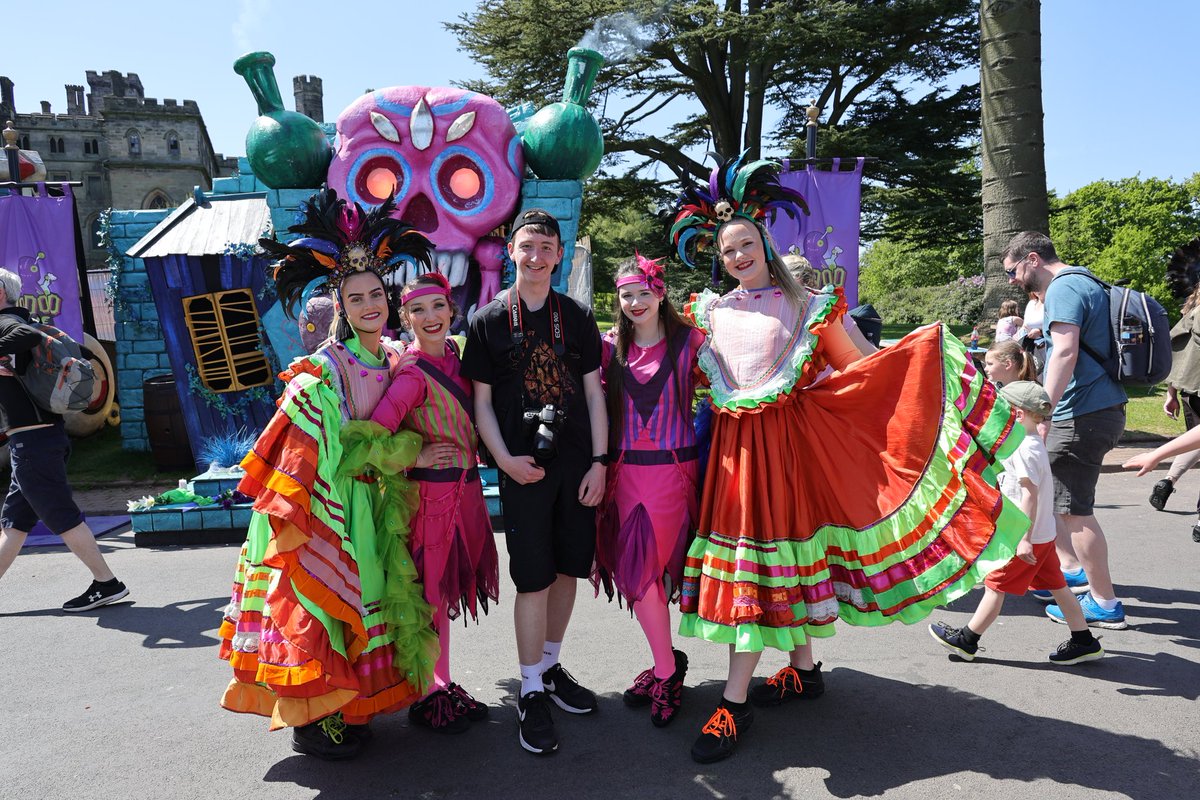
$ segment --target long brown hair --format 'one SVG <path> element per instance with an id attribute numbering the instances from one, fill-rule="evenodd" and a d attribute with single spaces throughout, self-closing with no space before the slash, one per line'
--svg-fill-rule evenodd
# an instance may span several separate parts
<path id="1" fill-rule="evenodd" d="M 621 311 L 619 290 L 614 301 L 614 353 L 605 373 L 606 391 L 606 402 L 609 418 L 609 454 L 613 454 L 620 444 L 623 431 L 623 382 L 629 346 L 633 339 L 633 322 Z M 678 313 L 668 296 L 664 293 L 658 311 L 659 322 L 663 327 L 668 350 L 666 356 L 671 366 L 675 380 L 680 380 L 674 368 L 679 346 L 676 341 L 677 332 L 682 329 L 694 327 Z M 642 274 L 634 257 L 619 263 L 613 281 L 622 277 Z"/>
<path id="2" fill-rule="evenodd" d="M 987 353 L 992 355 L 998 359 L 1008 360 L 1017 366 L 1018 372 L 1017 380 L 1039 382 L 1036 366 L 1032 357 L 1021 345 L 1018 341 L 1010 339 L 994 343 L 988 348 Z"/>

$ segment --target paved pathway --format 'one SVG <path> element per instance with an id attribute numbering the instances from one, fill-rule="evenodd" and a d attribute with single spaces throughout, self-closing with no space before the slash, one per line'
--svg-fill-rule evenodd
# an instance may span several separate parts
<path id="1" fill-rule="evenodd" d="M 724 649 L 690 639 L 681 644 L 693 660 L 681 719 L 665 730 L 653 729 L 644 713 L 623 708 L 619 693 L 650 660 L 636 625 L 625 612 L 581 592 L 563 660 L 579 679 L 601 693 L 601 709 L 593 719 L 558 716 L 562 752 L 542 760 L 522 752 L 515 739 L 516 656 L 511 637 L 511 589 L 483 623 L 453 630 L 455 678 L 492 706 L 492 718 L 459 737 L 441 737 L 411 727 L 403 714 L 379 720 L 372 749 L 354 764 L 327 764 L 291 754 L 286 733 L 267 733 L 265 720 L 223 712 L 216 706 L 229 674 L 216 656 L 215 632 L 233 572 L 236 547 L 136 549 L 128 532 L 102 541 L 107 557 L 132 589 L 132 601 L 81 615 L 62 615 L 56 608 L 87 583 L 82 567 L 60 547 L 23 553 L 0 583 L 0 667 L 6 683 L 0 698 L 0 795 L 4 800 L 258 798 L 747 798 L 874 797 L 915 799 L 1044 797 L 1071 800 L 1124 797 L 1153 800 L 1194 797 L 1200 782 L 1200 586 L 1200 546 L 1190 541 L 1191 499 L 1200 488 L 1200 476 L 1186 478 L 1164 514 L 1144 503 L 1152 481 L 1109 472 L 1101 480 L 1102 519 L 1110 535 L 1115 571 L 1133 628 L 1103 633 L 1107 659 L 1075 668 L 1051 668 L 1044 656 L 1067 635 L 1032 599 L 1014 599 L 983 643 L 987 651 L 973 664 L 951 661 L 920 625 L 863 630 L 840 625 L 837 637 L 817 643 L 829 691 L 820 701 L 760 713 L 733 760 L 703 768 L 692 763 L 686 751 L 719 696 L 725 665 Z M 932 617 L 963 624 L 979 596 L 974 593 Z M 768 654 L 758 672 L 764 677 L 783 663 L 779 654 Z"/>

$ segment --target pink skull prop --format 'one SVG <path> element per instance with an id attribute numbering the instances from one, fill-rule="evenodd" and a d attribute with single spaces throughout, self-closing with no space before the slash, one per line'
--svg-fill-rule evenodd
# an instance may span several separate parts
<path id="1" fill-rule="evenodd" d="M 492 98 L 454 88 L 404 86 L 375 90 L 352 103 L 338 116 L 335 154 L 328 171 L 328 185 L 343 196 L 366 207 L 379 205 L 394 191 L 399 217 L 425 233 L 437 245 L 436 268 L 449 278 L 462 309 L 485 305 L 500 288 L 502 241 L 487 235 L 511 218 L 519 199 L 524 160 L 520 139 L 506 110 Z M 406 281 L 412 273 L 396 274 L 396 282 Z"/>

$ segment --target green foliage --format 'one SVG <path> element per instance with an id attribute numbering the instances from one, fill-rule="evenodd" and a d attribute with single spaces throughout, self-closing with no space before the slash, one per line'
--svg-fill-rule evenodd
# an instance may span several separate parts
<path id="1" fill-rule="evenodd" d="M 872 243 L 863 253 L 860 259 L 860 294 L 869 301 L 902 287 L 919 287 L 938 286 L 960 277 L 970 277 L 982 273 L 981 241 L 958 247 L 919 247 L 909 242 L 884 238 Z"/>
<path id="2" fill-rule="evenodd" d="M 961 168 L 973 155 L 970 142 L 978 137 L 979 86 L 949 84 L 978 63 L 978 3 L 974 0 L 794 0 L 788 2 L 681 0 L 666 5 L 660 0 L 488 0 L 447 26 L 458 38 L 460 47 L 486 68 L 490 79 L 465 84 L 510 106 L 525 100 L 539 106 L 560 98 L 566 66 L 565 51 L 603 16 L 631 11 L 649 21 L 650 43 L 629 61 L 604 65 L 591 98 L 606 141 L 606 155 L 585 203 L 609 204 L 597 212 L 612 217 L 614 206 L 660 204 L 676 191 L 679 176 L 708 177 L 703 152 L 802 155 L 803 109 L 813 97 L 822 110 L 820 155 L 870 155 L 878 158 L 867 171 L 872 182 L 864 198 L 868 237 L 884 235 L 924 245 L 960 244 L 978 238 L 980 219 L 978 176 Z M 782 120 L 777 130 L 763 130 L 773 114 Z"/>
<path id="3" fill-rule="evenodd" d="M 1200 177 L 1199 173 L 1181 183 L 1159 178 L 1127 178 L 1115 181 L 1096 181 L 1070 193 L 1052 204 L 1050 231 L 1060 258 L 1066 263 L 1088 267 L 1106 281 L 1126 281 L 1135 288 L 1151 293 L 1172 312 L 1179 306 L 1167 289 L 1164 278 L 1166 264 L 1173 249 L 1200 235 Z"/>
<path id="4" fill-rule="evenodd" d="M 933 286 L 900 286 L 884 291 L 877 296 L 864 297 L 864 302 L 871 302 L 887 325 L 918 325 L 938 321 L 954 325 L 971 325 L 979 319 L 983 308 L 983 276 L 957 278 L 944 284 Z"/>

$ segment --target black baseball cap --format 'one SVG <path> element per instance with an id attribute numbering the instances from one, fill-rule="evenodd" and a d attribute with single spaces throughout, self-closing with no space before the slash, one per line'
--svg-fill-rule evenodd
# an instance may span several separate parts
<path id="1" fill-rule="evenodd" d="M 521 212 L 515 219 L 511 228 L 509 239 L 511 240 L 520 228 L 530 225 L 539 225 L 544 226 L 552 230 L 555 236 L 561 240 L 560 226 L 556 218 L 546 210 L 538 208 L 532 208 Z"/>

